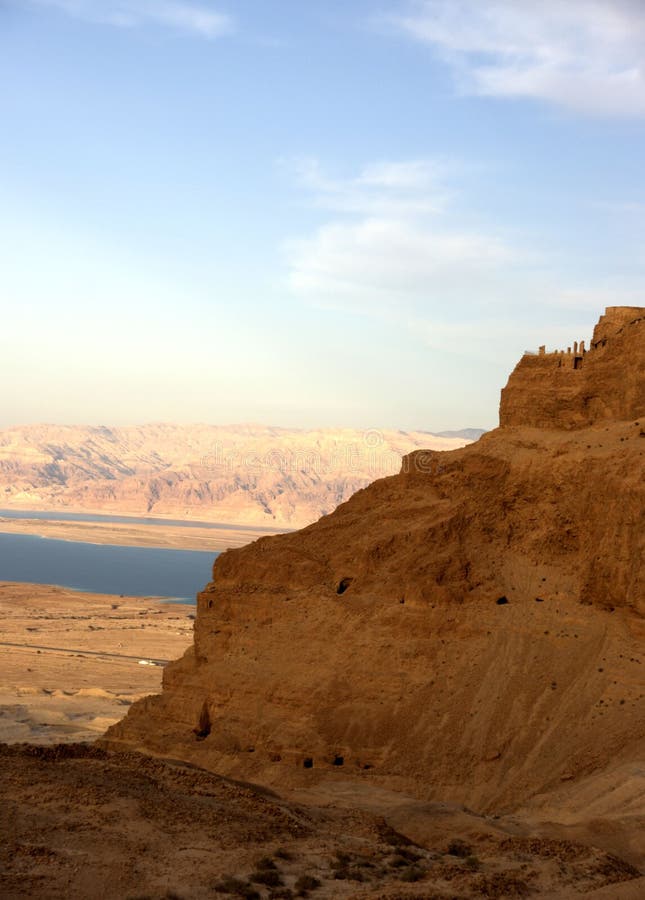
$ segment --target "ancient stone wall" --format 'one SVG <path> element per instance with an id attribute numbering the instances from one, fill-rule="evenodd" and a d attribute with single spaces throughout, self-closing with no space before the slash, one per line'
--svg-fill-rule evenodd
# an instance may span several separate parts
<path id="1" fill-rule="evenodd" d="M 645 415 L 645 307 L 608 307 L 595 328 L 589 350 L 585 349 L 584 340 L 565 349 L 547 353 L 545 347 L 540 347 L 537 355 L 525 354 L 517 364 L 501 394 L 500 411 L 500 425 L 566 429 L 582 428 L 604 419 L 629 420 Z"/>

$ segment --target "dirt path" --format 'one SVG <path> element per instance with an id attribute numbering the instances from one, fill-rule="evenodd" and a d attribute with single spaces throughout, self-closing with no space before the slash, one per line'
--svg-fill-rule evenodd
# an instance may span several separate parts
<path id="1" fill-rule="evenodd" d="M 21 649 L 58 652 L 85 657 L 95 657 L 134 660 L 140 661 L 141 657 L 137 655 L 131 655 L 101 651 L 93 651 L 84 649 L 65 647 L 55 647 L 22 643 L 16 643 L 0 641 L 0 646 L 12 647 Z M 171 660 L 165 659 L 146 658 L 147 663 L 162 666 L 167 664 Z"/>

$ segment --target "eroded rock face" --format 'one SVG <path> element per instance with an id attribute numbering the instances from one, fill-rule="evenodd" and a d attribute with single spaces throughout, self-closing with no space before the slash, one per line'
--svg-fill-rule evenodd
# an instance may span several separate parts
<path id="1" fill-rule="evenodd" d="M 106 736 L 110 746 L 128 745 L 191 760 L 217 771 L 276 784 L 296 784 L 336 770 L 428 798 L 449 799 L 481 810 L 514 806 L 541 791 L 642 753 L 645 730 L 644 628 L 645 584 L 643 572 L 645 420 L 603 421 L 577 430 L 506 427 L 486 434 L 475 445 L 445 453 L 418 451 L 405 458 L 400 475 L 378 480 L 312 526 L 295 533 L 263 539 L 218 557 L 210 584 L 199 594 L 194 648 L 165 671 L 163 694 L 136 705 Z M 637 354 L 641 324 L 606 341 L 623 340 L 625 353 Z M 208 714 L 208 735 L 199 725 Z"/>
<path id="2" fill-rule="evenodd" d="M 548 429 L 553 428 L 576 429 L 604 420 L 626 420 L 645 416 L 645 307 L 609 307 L 595 328 L 589 350 L 575 343 L 565 351 L 541 352 L 536 355 L 526 354 L 520 359 L 501 395 L 500 412 L 500 426 L 528 426 Z"/>

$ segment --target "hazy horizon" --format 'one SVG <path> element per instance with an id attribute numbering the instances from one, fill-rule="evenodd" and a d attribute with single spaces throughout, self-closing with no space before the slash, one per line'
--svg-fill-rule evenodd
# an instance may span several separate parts
<path id="1" fill-rule="evenodd" d="M 528 4 L 497 0 L 374 0 L 266 3 L 199 0 L 6 0 L 0 7 L 0 109 L 4 127 L 0 155 L 0 287 L 4 304 L 0 328 L 1 428 L 26 424 L 249 423 L 288 428 L 341 427 L 438 431 L 496 426 L 499 393 L 523 351 L 587 340 L 604 306 L 644 304 L 645 192 L 642 185 L 645 113 L 645 13 L 632 0 Z"/>
<path id="2" fill-rule="evenodd" d="M 0 430 L 6 430 L 26 428 L 83 428 L 108 429 L 149 428 L 160 427 L 201 428 L 260 429 L 290 431 L 338 431 L 345 430 L 369 433 L 374 432 L 403 432 L 436 434 L 431 429 L 381 425 L 375 425 L 369 428 L 349 425 L 331 424 L 304 426 L 287 426 L 274 422 L 249 421 L 245 422 L 170 421 L 150 420 L 151 421 L 130 422 L 126 421 L 119 424 L 103 422 L 34 422 L 14 423 L 0 426 Z M 471 424 L 455 429 L 438 429 L 437 432 L 446 431 L 484 431 L 491 430 Z"/>

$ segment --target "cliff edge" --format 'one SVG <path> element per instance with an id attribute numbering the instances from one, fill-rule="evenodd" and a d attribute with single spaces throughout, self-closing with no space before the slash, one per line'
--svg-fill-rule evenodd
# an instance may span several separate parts
<path id="1" fill-rule="evenodd" d="M 575 342 L 564 350 L 547 351 L 543 345 L 537 354 L 527 353 L 520 359 L 501 394 L 500 426 L 527 426 L 546 429 L 557 428 L 572 429 L 585 427 L 604 420 L 629 420 L 645 415 L 645 307 L 608 307 L 596 326 L 588 350 L 584 341 Z"/>
<path id="2" fill-rule="evenodd" d="M 215 771 L 282 786 L 299 786 L 342 774 L 421 797 L 463 803 L 478 811 L 510 809 L 562 789 L 583 791 L 598 772 L 608 779 L 602 816 L 617 802 L 617 785 L 632 784 L 645 756 L 645 639 L 644 520 L 643 309 L 623 315 L 607 310 L 580 367 L 559 365 L 555 353 L 522 358 L 502 395 L 501 426 L 465 448 L 443 453 L 419 451 L 404 458 L 401 474 L 378 480 L 314 524 L 296 533 L 266 538 L 218 557 L 211 581 L 199 595 L 194 647 L 165 670 L 163 693 L 134 705 L 125 719 L 108 731 L 104 743 L 190 760 Z"/>

